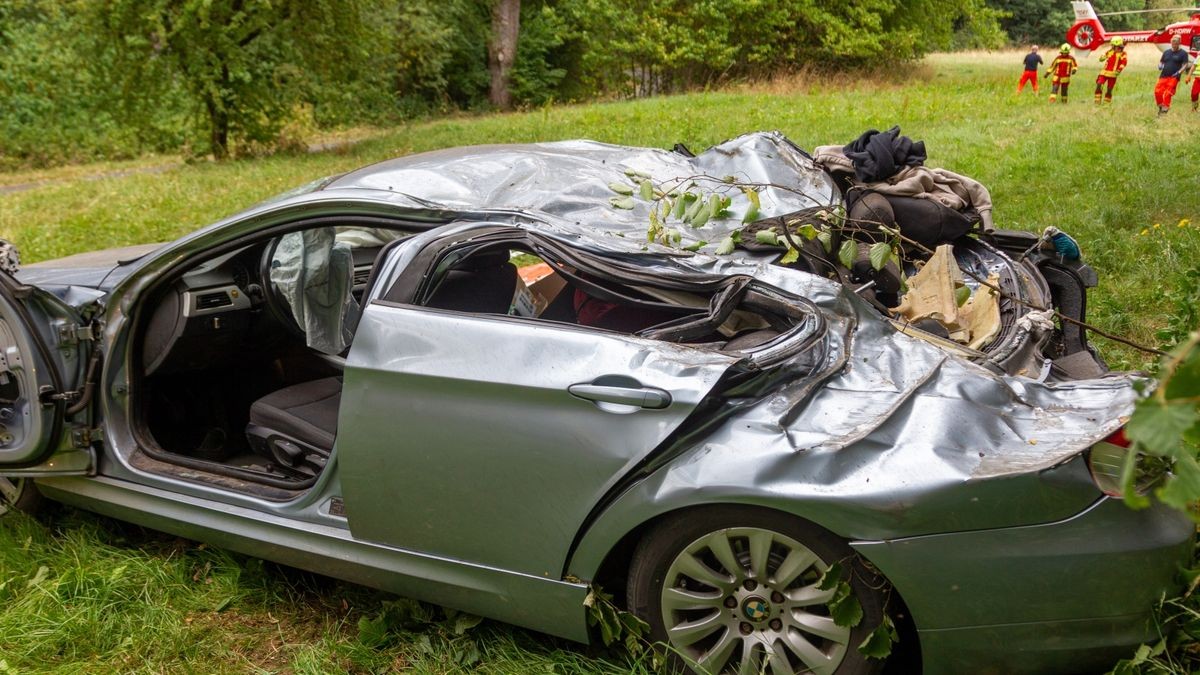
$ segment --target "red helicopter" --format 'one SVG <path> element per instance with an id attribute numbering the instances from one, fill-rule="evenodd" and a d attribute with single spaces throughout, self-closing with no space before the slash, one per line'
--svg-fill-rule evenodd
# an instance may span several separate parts
<path id="1" fill-rule="evenodd" d="M 1149 43 L 1154 44 L 1164 51 L 1169 48 L 1171 39 L 1177 35 L 1181 38 L 1182 44 L 1194 56 L 1200 53 L 1200 8 L 1182 8 L 1166 10 L 1132 10 L 1097 14 L 1090 1 L 1071 1 L 1076 21 L 1069 29 L 1066 35 L 1067 43 L 1079 50 L 1092 51 L 1116 37 L 1121 37 L 1128 43 Z M 1164 11 L 1186 11 L 1191 13 L 1189 20 L 1171 24 L 1156 30 L 1106 32 L 1098 17 L 1103 16 L 1157 12 Z"/>

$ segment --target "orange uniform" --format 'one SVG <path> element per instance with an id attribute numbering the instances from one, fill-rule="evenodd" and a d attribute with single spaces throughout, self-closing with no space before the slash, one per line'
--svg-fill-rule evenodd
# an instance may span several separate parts
<path id="1" fill-rule="evenodd" d="M 1067 53 L 1060 53 L 1051 63 L 1045 76 L 1052 76 L 1052 92 L 1049 99 L 1052 103 L 1057 99 L 1061 89 L 1061 99 L 1062 103 L 1067 103 L 1070 78 L 1078 70 L 1078 64 L 1074 57 Z"/>
<path id="2" fill-rule="evenodd" d="M 1098 59 L 1104 64 L 1096 82 L 1096 87 L 1094 95 L 1095 103 L 1099 104 L 1103 101 L 1111 104 L 1113 90 L 1118 76 L 1124 69 L 1128 62 L 1128 57 L 1123 48 L 1114 47 L 1109 48 L 1105 54 Z"/>

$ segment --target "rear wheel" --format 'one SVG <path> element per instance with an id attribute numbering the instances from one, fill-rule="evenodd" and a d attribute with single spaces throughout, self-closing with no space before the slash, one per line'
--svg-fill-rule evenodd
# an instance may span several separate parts
<path id="1" fill-rule="evenodd" d="M 39 510 L 43 503 L 44 499 L 38 491 L 32 480 L 27 478 L 12 478 L 0 477 L 0 516 L 6 515 L 9 511 L 16 510 L 32 514 Z"/>
<path id="2" fill-rule="evenodd" d="M 643 538 L 634 555 L 627 588 L 630 609 L 650 624 L 652 638 L 669 646 L 678 665 L 705 673 L 768 673 L 772 675 L 873 673 L 883 664 L 865 658 L 856 648 L 882 620 L 885 602 L 875 577 L 860 565 L 851 549 L 834 535 L 811 524 L 770 511 L 749 507 L 712 507 L 682 513 L 657 525 Z M 847 580 L 865 615 L 856 627 L 837 626 L 829 611 L 836 590 L 821 590 L 818 586 L 828 568 L 839 561 L 849 572 Z"/>

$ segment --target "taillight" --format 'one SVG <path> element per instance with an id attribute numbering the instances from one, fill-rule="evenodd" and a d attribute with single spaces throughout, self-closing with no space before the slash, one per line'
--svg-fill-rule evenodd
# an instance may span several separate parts
<path id="1" fill-rule="evenodd" d="M 1130 443 L 1124 434 L 1123 429 L 1119 430 L 1092 446 L 1088 454 L 1088 463 L 1090 472 L 1094 482 L 1099 490 L 1108 496 L 1122 497 L 1121 478 Z"/>
<path id="2" fill-rule="evenodd" d="M 1109 496 L 1118 497 L 1123 496 L 1122 483 L 1122 475 L 1127 462 L 1133 461 L 1133 480 L 1135 493 L 1145 494 L 1163 478 L 1169 468 L 1169 464 L 1164 458 L 1148 457 L 1138 452 L 1136 457 L 1130 458 L 1132 443 L 1121 428 L 1093 446 L 1088 453 L 1087 460 L 1092 479 L 1100 491 Z"/>
<path id="3" fill-rule="evenodd" d="M 1129 448 L 1132 442 L 1126 437 L 1123 426 L 1102 441 L 1103 442 L 1118 446 L 1122 448 Z"/>

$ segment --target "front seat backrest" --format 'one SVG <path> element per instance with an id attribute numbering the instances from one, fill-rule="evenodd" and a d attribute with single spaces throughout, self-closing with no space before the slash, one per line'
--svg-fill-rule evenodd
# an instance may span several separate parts
<path id="1" fill-rule="evenodd" d="M 507 314 L 512 304 L 518 276 L 517 269 L 509 260 L 508 250 L 500 252 L 471 256 L 448 271 L 425 304 L 427 307 L 465 312 Z"/>

